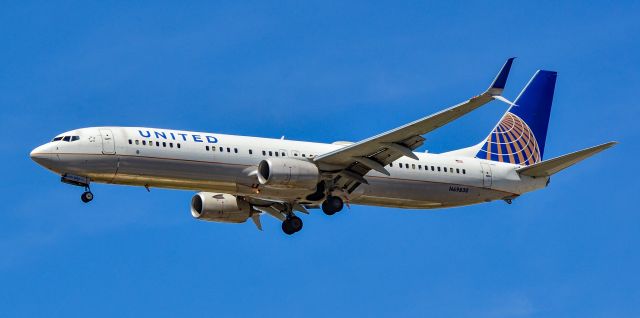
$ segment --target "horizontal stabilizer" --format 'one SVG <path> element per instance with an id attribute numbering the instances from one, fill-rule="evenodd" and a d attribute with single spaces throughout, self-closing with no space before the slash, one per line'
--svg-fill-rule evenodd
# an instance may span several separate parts
<path id="1" fill-rule="evenodd" d="M 545 177 L 550 176 L 583 160 L 615 145 L 618 142 L 610 142 L 603 144 L 561 156 L 518 169 L 517 172 L 523 175 L 534 177 Z"/>

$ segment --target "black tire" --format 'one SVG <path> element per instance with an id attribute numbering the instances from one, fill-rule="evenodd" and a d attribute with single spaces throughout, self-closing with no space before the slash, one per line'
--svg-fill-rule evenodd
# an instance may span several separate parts
<path id="1" fill-rule="evenodd" d="M 328 215 L 332 215 L 342 210 L 344 205 L 344 204 L 343 200 L 339 197 L 333 196 L 328 196 L 324 202 L 322 204 L 322 209 L 324 213 Z"/>
<path id="2" fill-rule="evenodd" d="M 291 227 L 294 232 L 298 232 L 303 228 L 303 224 L 302 219 L 296 216 L 292 216 L 286 221 L 288 221 Z"/>
<path id="3" fill-rule="evenodd" d="M 285 234 L 290 235 L 294 234 L 295 232 L 292 227 L 290 223 L 289 221 L 288 223 L 288 219 L 282 222 L 282 229 Z"/>
<path id="4" fill-rule="evenodd" d="M 330 216 L 335 214 L 337 212 L 332 210 L 330 204 L 325 200 L 322 204 L 322 209 L 325 214 Z"/>
<path id="5" fill-rule="evenodd" d="M 91 192 L 87 191 L 82 194 L 81 197 L 82 202 L 87 203 L 93 200 L 93 194 Z"/>

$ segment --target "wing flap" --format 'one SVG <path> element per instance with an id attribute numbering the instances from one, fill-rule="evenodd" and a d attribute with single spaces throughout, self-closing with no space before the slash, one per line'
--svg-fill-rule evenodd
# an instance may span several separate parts
<path id="1" fill-rule="evenodd" d="M 516 170 L 519 174 L 534 177 L 546 177 L 550 176 L 575 164 L 615 145 L 618 142 L 609 142 L 600 145 L 588 148 L 551 159 L 547 160 L 528 166 Z"/>

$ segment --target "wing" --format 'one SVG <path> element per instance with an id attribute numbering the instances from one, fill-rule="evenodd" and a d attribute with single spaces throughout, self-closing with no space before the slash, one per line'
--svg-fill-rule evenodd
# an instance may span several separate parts
<path id="1" fill-rule="evenodd" d="M 459 104 L 432 115 L 345 147 L 316 157 L 314 161 L 322 171 L 335 174 L 334 179 L 334 187 L 352 192 L 360 183 L 368 183 L 364 177 L 371 169 L 389 176 L 389 172 L 383 167 L 403 156 L 418 159 L 413 151 L 424 143 L 423 135 L 461 117 L 495 99 L 505 100 L 501 97 L 514 58 L 509 58 L 500 71 L 489 88 L 481 94 Z"/>

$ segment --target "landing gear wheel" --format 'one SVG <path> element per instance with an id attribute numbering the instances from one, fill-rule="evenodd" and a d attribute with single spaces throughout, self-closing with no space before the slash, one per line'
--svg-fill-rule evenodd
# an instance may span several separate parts
<path id="1" fill-rule="evenodd" d="M 339 197 L 335 196 L 328 196 L 322 204 L 322 209 L 324 213 L 328 215 L 332 215 L 342 210 L 344 205 L 344 204 L 343 200 Z"/>
<path id="2" fill-rule="evenodd" d="M 303 224 L 302 219 L 296 216 L 292 216 L 289 218 L 289 222 L 294 232 L 296 232 L 300 231 L 303 227 Z"/>
<path id="3" fill-rule="evenodd" d="M 82 202 L 87 203 L 93 200 L 93 196 L 92 192 L 88 191 L 85 191 L 81 196 L 81 198 Z"/>
<path id="4" fill-rule="evenodd" d="M 290 235 L 297 232 L 301 230 L 303 226 L 303 224 L 302 220 L 298 217 L 294 215 L 289 217 L 283 221 L 282 225 L 282 229 L 285 234 Z"/>

